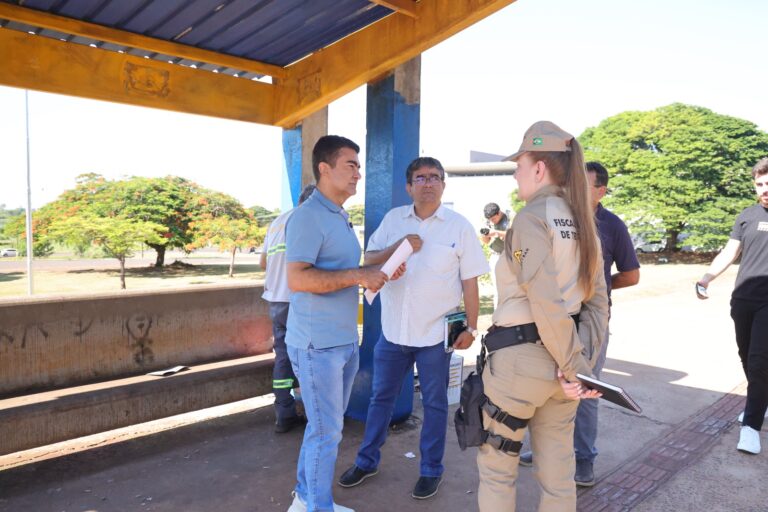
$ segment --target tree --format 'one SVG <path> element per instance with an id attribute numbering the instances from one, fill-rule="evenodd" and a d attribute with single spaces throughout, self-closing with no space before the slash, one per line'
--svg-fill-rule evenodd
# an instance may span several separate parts
<path id="1" fill-rule="evenodd" d="M 255 220 L 258 222 L 259 226 L 265 227 L 269 225 L 280 213 L 279 209 L 272 211 L 259 205 L 255 205 L 248 209 L 252 214 Z"/>
<path id="2" fill-rule="evenodd" d="M 120 277 L 121 289 L 125 289 L 125 258 L 132 256 L 135 247 L 142 242 L 158 243 L 162 241 L 161 234 L 165 231 L 165 227 L 155 223 L 120 217 L 98 217 L 89 213 L 75 215 L 53 222 L 48 229 L 48 237 L 61 243 L 80 246 L 92 244 L 101 246 L 106 253 L 120 262 Z"/>
<path id="3" fill-rule="evenodd" d="M 705 108 L 677 103 L 646 112 L 628 111 L 604 120 L 596 127 L 588 128 L 579 138 L 585 150 L 585 159 L 601 161 L 611 174 L 606 205 L 622 215 L 633 233 L 653 237 L 664 236 L 667 250 L 676 250 L 680 233 L 690 234 L 685 243 L 710 250 L 717 249 L 726 241 L 735 215 L 754 201 L 750 168 L 768 152 L 768 134 L 759 130 L 755 124 L 748 121 L 715 113 Z"/>
<path id="4" fill-rule="evenodd" d="M 193 222 L 194 241 L 188 245 L 188 249 L 204 247 L 211 245 L 217 246 L 221 251 L 228 251 L 231 255 L 229 271 L 229 277 L 233 277 L 235 257 L 238 249 L 259 245 L 263 242 L 265 234 L 265 228 L 259 226 L 258 222 L 251 216 L 247 216 L 240 218 L 233 218 L 227 214 L 217 216 L 209 215 Z"/>
<path id="5" fill-rule="evenodd" d="M 349 215 L 349 219 L 352 224 L 359 226 L 364 225 L 365 211 L 365 205 L 352 205 L 346 209 Z"/>
<path id="6" fill-rule="evenodd" d="M 178 248 L 183 249 L 193 240 L 190 229 L 197 197 L 207 191 L 191 181 L 176 176 L 168 176 L 163 178 L 132 177 L 125 180 L 112 182 L 102 191 L 97 202 L 91 203 L 92 210 L 103 216 L 113 216 L 117 215 L 158 224 L 166 227 L 161 237 L 157 242 L 145 241 L 147 245 L 156 251 L 155 267 L 162 267 L 164 263 L 165 253 L 168 248 Z"/>
<path id="7" fill-rule="evenodd" d="M 260 226 L 253 213 L 245 209 L 235 198 L 223 193 L 209 191 L 207 195 L 198 197 L 198 205 L 197 214 L 190 225 L 193 236 L 193 241 L 187 245 L 187 250 L 214 245 L 223 251 L 227 251 L 231 253 L 229 277 L 233 277 L 235 256 L 238 249 L 246 247 L 260 245 L 264 239 L 266 228 Z"/>
<path id="8" fill-rule="evenodd" d="M 26 216 L 22 208 L 22 213 L 8 219 L 3 228 L 2 233 L 9 238 L 13 239 L 20 256 L 26 256 Z M 53 245 L 40 234 L 35 226 L 34 216 L 36 212 L 33 212 L 33 255 L 36 257 L 46 257 L 53 253 Z"/>

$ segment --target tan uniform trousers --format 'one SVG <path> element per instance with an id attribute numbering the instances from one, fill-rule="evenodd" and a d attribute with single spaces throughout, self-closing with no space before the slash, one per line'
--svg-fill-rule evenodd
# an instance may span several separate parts
<path id="1" fill-rule="evenodd" d="M 556 364 L 543 345 L 525 343 L 495 351 L 488 361 L 483 374 L 485 393 L 492 402 L 509 414 L 523 419 L 530 418 L 528 425 L 534 457 L 534 475 L 541 487 L 540 512 L 576 512 L 575 462 L 573 447 L 574 420 L 579 401 L 567 399 L 556 377 Z M 519 457 L 511 455 L 485 444 L 480 447 L 477 459 L 480 479 L 478 498 L 480 512 L 515 512 L 515 507 Z M 490 419 L 484 412 L 484 427 L 492 433 L 517 441 L 522 441 L 526 429 L 522 428 L 512 431 L 504 425 Z"/>

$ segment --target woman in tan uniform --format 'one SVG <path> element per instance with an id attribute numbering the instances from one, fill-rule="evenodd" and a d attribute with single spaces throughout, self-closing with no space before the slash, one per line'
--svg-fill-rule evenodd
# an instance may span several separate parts
<path id="1" fill-rule="evenodd" d="M 488 441 L 479 448 L 478 461 L 480 480 L 478 498 L 481 512 L 515 511 L 515 483 L 518 471 L 519 453 L 525 430 L 529 427 L 534 459 L 534 474 L 541 487 L 540 512 L 576 511 L 575 464 L 573 446 L 574 419 L 579 399 L 597 398 L 597 393 L 585 389 L 577 382 L 576 373 L 591 375 L 591 366 L 582 354 L 583 347 L 576 328 L 579 322 L 588 322 L 583 332 L 606 332 L 608 307 L 599 241 L 591 207 L 582 150 L 577 139 L 550 122 L 542 121 L 534 124 L 526 133 L 519 151 L 507 159 L 517 161 L 518 196 L 527 204 L 516 216 L 505 240 L 505 250 L 495 269 L 499 301 L 485 342 L 488 353 L 483 379 L 487 402 L 484 408 L 484 426 L 489 433 Z"/>

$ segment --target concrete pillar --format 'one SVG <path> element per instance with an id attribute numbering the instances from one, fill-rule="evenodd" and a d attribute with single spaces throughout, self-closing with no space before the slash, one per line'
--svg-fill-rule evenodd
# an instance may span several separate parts
<path id="1" fill-rule="evenodd" d="M 283 149 L 285 165 L 282 186 L 281 211 L 286 211 L 297 205 L 299 196 L 305 186 L 315 182 L 312 170 L 312 149 L 319 138 L 327 134 L 328 130 L 328 108 L 325 107 L 306 118 L 295 128 L 283 130 Z"/>
<path id="2" fill-rule="evenodd" d="M 367 98 L 367 129 L 365 175 L 366 185 L 365 208 L 365 243 L 378 226 L 386 213 L 391 209 L 412 202 L 405 190 L 405 171 L 408 164 L 419 155 L 420 105 L 420 77 L 421 63 L 420 56 L 400 66 L 384 78 L 368 85 Z M 360 352 L 360 369 L 356 378 L 347 415 L 361 421 L 365 421 L 371 390 L 373 349 L 380 336 L 380 301 L 377 297 L 372 306 L 364 302 L 364 317 L 363 340 Z M 413 401 L 413 372 L 407 378 L 395 407 L 393 422 L 403 421 L 411 415 Z"/>

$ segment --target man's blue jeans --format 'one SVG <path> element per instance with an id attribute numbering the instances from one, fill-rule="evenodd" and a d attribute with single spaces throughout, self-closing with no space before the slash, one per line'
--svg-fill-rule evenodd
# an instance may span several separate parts
<path id="1" fill-rule="evenodd" d="M 593 463 L 598 454 L 598 451 L 595 445 L 598 431 L 598 405 L 599 399 L 586 399 L 579 402 L 575 421 L 574 438 L 574 447 L 576 460 L 585 460 Z M 601 353 L 597 360 L 593 369 L 594 376 L 598 378 L 605 363 L 607 352 L 609 333 L 607 332 L 605 336 L 605 341 L 601 349 Z"/>
<path id="2" fill-rule="evenodd" d="M 296 493 L 307 504 L 307 510 L 315 512 L 333 512 L 332 484 L 339 443 L 342 438 L 343 416 L 348 404 L 354 378 L 359 366 L 359 348 L 357 343 L 324 349 L 301 349 L 288 345 L 288 354 L 294 370 L 301 384 L 302 396 L 308 421 L 299 455 L 298 463 Z"/>
<path id="3" fill-rule="evenodd" d="M 430 347 L 411 347 L 390 343 L 382 334 L 374 349 L 372 395 L 367 414 L 364 438 L 354 464 L 366 471 L 370 471 L 378 467 L 381 455 L 380 449 L 385 442 L 395 403 L 402 387 L 403 380 L 415 362 L 418 370 L 424 413 L 420 442 L 421 461 L 420 472 L 422 476 L 437 477 L 442 475 L 444 469 L 442 459 L 444 455 L 448 412 L 447 390 L 451 354 L 445 352 L 442 342 Z"/>

